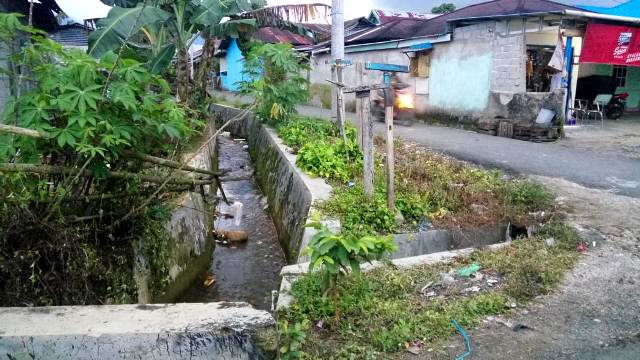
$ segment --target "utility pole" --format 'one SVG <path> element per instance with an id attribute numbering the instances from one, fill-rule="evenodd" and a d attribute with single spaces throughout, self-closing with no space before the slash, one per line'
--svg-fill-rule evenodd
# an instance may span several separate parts
<path id="1" fill-rule="evenodd" d="M 342 84 L 343 80 L 341 63 L 344 58 L 344 0 L 332 0 L 331 20 L 332 18 L 331 47 L 332 73 L 332 81 Z M 335 113 L 339 113 L 338 105 L 337 103 L 339 86 L 334 86 L 332 90 L 332 111 Z"/>

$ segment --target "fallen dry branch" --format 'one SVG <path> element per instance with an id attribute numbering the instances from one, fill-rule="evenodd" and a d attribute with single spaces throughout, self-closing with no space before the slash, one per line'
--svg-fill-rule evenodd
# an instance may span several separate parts
<path id="1" fill-rule="evenodd" d="M 60 166 L 30 164 L 0 163 L 0 172 L 22 172 L 53 175 L 75 175 L 83 177 L 93 177 L 94 175 L 91 171 L 87 170 L 78 171 L 77 169 Z M 145 182 L 156 183 L 163 183 L 167 180 L 165 177 L 116 171 L 106 173 L 106 176 L 111 178 L 132 179 L 138 179 Z M 176 178 L 175 175 L 166 183 L 174 185 L 208 185 L 217 181 L 214 179 L 196 179 L 188 177 L 184 177 Z"/>
<path id="2" fill-rule="evenodd" d="M 254 109 L 256 105 L 255 102 L 240 112 L 240 113 L 229 120 L 224 124 L 212 135 L 190 156 L 185 160 L 177 170 L 181 170 L 182 169 L 206 147 L 217 138 L 227 126 L 236 121 L 242 119 Z M 133 209 L 120 219 L 114 222 L 113 226 L 118 225 L 148 205 L 157 194 L 161 192 L 166 185 L 171 183 L 172 180 L 175 175 L 174 171 L 165 178 L 165 179 L 151 196 L 150 196 L 137 207 Z M 222 188 L 218 182 L 219 188 L 222 192 Z M 222 193 L 227 203 L 226 198 L 223 191 Z"/>
<path id="3" fill-rule="evenodd" d="M 142 154 L 127 150 L 124 150 L 122 153 L 124 157 L 128 158 L 141 160 L 147 162 L 158 165 L 167 167 L 169 168 L 198 173 L 213 176 L 219 176 L 219 173 L 213 172 L 205 169 L 197 168 L 191 166 L 185 165 L 179 162 L 149 155 Z"/>
<path id="4" fill-rule="evenodd" d="M 0 132 L 10 133 L 13 134 L 27 136 L 29 137 L 40 138 L 44 136 L 39 132 L 31 129 L 13 126 L 10 125 L 0 124 Z"/>

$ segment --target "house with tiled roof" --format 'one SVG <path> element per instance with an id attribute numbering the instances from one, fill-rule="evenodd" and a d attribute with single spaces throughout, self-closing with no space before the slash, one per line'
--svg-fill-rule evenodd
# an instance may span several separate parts
<path id="1" fill-rule="evenodd" d="M 409 66 L 411 72 L 398 76 L 414 91 L 417 110 L 434 116 L 473 122 L 486 118 L 518 118 L 532 122 L 542 108 L 553 110 L 561 122 L 573 102 L 577 90 L 578 78 L 589 76 L 602 64 L 613 68 L 613 62 L 624 60 L 604 59 L 605 64 L 592 63 L 593 59 L 583 54 L 582 58 L 592 60 L 581 62 L 581 51 L 597 52 L 615 44 L 596 44 L 595 40 L 588 40 L 592 29 L 599 23 L 612 33 L 626 27 L 633 32 L 639 25 L 638 19 L 622 15 L 607 15 L 547 0 L 494 0 L 468 6 L 447 14 L 427 19 L 406 16 L 382 17 L 379 23 L 371 22 L 372 16 L 357 20 L 359 26 L 345 35 L 345 58 L 353 63 L 360 62 L 388 63 Z M 330 42 L 315 46 L 311 58 L 313 83 L 324 83 L 331 77 Z M 633 92 L 628 104 L 630 108 L 637 108 L 640 101 L 640 89 L 631 89 L 629 80 L 638 78 L 640 70 L 630 48 L 628 57 L 617 67 L 626 69 L 624 73 L 619 73 L 621 90 Z M 354 66 L 343 69 L 343 80 L 348 85 L 358 85 L 360 80 Z M 364 71 L 362 83 L 382 83 L 382 73 L 375 71 Z"/>

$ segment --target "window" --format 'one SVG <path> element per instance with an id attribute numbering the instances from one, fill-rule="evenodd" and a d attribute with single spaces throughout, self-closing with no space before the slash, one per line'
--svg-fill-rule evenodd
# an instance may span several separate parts
<path id="1" fill-rule="evenodd" d="M 616 78 L 618 87 L 626 87 L 627 67 L 626 65 L 614 65 L 613 68 L 613 72 L 612 76 Z"/>

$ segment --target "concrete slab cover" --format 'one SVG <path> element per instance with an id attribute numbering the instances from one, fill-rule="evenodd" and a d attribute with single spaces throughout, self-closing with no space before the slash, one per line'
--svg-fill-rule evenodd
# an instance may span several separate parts
<path id="1" fill-rule="evenodd" d="M 80 359 L 134 358 L 175 359 L 189 358 L 194 359 L 250 359 L 259 357 L 247 334 L 274 325 L 274 320 L 268 312 L 257 310 L 245 303 L 208 303 L 202 304 L 79 306 L 21 308 L 0 308 L 0 353 L 9 355 L 11 359 L 67 358 Z"/>

